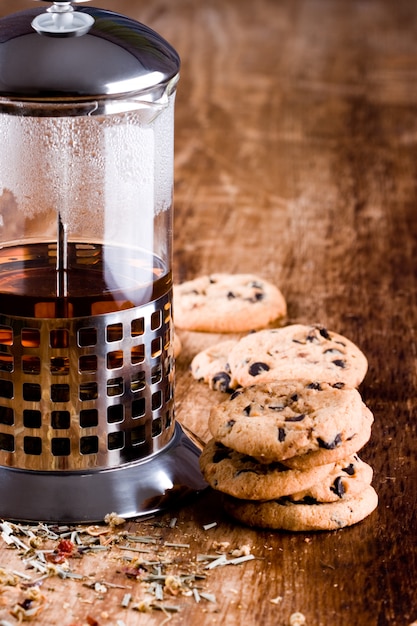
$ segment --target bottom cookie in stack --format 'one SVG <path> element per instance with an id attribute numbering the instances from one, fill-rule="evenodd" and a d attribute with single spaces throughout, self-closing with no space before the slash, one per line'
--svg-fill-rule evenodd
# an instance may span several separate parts
<path id="1" fill-rule="evenodd" d="M 213 409 L 209 423 L 213 438 L 203 450 L 200 461 L 202 473 L 209 484 L 224 495 L 225 510 L 238 521 L 256 527 L 300 531 L 339 529 L 360 522 L 376 508 L 379 499 L 372 485 L 373 469 L 358 457 L 357 453 L 370 438 L 373 416 L 361 399 L 357 389 L 341 390 L 325 384 L 286 381 L 285 383 L 256 386 L 239 391 L 227 402 Z"/>
<path id="2" fill-rule="evenodd" d="M 227 513 L 241 522 L 253 527 L 296 531 L 335 530 L 358 523 L 364 519 L 374 511 L 378 503 L 378 497 L 374 488 L 370 484 L 358 494 L 342 500 L 333 502 L 318 502 L 306 504 L 298 502 L 282 500 L 257 502 L 234 499 L 230 497 L 225 498 L 224 506 Z"/>

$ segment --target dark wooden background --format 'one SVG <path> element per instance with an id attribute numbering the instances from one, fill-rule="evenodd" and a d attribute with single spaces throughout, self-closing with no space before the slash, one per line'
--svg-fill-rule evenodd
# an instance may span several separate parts
<path id="1" fill-rule="evenodd" d="M 336 532 L 296 534 L 249 530 L 233 523 L 223 515 L 217 494 L 207 492 L 192 503 L 160 518 L 165 538 L 191 541 L 191 553 L 213 551 L 214 542 L 229 541 L 233 546 L 249 544 L 258 558 L 243 565 L 212 570 L 207 587 L 217 597 L 217 603 L 183 602 L 180 614 L 172 614 L 170 624 L 226 624 L 230 626 L 286 626 L 293 612 L 302 611 L 309 626 L 408 626 L 417 620 L 417 548 L 416 541 L 417 481 L 416 386 L 417 202 L 417 2 L 410 0 L 157 0 L 103 0 L 95 4 L 127 14 L 155 28 L 175 46 L 183 59 L 176 109 L 175 236 L 174 269 L 177 282 L 212 271 L 254 272 L 278 284 L 288 300 L 289 322 L 320 322 L 354 340 L 369 357 L 369 372 L 360 392 L 375 416 L 372 438 L 360 456 L 374 466 L 374 485 L 381 499 L 377 510 L 361 524 Z M 82 626 L 93 616 L 100 625 L 161 624 L 167 616 L 160 613 L 141 614 L 120 608 L 121 590 L 111 590 L 104 600 L 77 583 L 55 579 L 43 587 L 48 602 L 35 623 Z M 188 369 L 193 354 L 220 337 L 195 333 L 182 333 L 183 349 L 177 363 L 177 417 L 206 440 L 208 411 L 219 395 L 191 379 Z M 0 567 L 21 568 L 17 551 L 0 546 Z M 0 618 L 16 623 L 9 613 L 10 603 L 19 591 L 0 593 Z M 89 562 L 107 580 L 118 580 L 108 558 Z M 1 0 L 1 13 L 32 6 L 30 0 Z M 131 532 L 141 533 L 141 522 L 131 522 Z M 168 520 L 178 515 L 178 527 L 170 530 Z M 203 525 L 216 520 L 217 527 L 205 532 Z"/>

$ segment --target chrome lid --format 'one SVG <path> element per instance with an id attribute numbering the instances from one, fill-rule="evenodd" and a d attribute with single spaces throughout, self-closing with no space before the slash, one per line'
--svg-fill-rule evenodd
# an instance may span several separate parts
<path id="1" fill-rule="evenodd" d="M 115 97 L 148 92 L 158 87 L 166 88 L 172 81 L 175 85 L 180 65 L 179 56 L 172 46 L 157 33 L 143 24 L 117 13 L 93 7 L 72 7 L 79 1 L 57 0 L 48 8 L 44 7 L 22 11 L 0 19 L 0 97 L 37 102 L 56 100 L 74 101 L 78 99 Z"/>

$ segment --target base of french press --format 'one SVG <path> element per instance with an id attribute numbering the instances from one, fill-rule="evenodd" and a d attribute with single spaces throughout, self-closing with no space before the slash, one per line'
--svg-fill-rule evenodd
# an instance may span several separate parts
<path id="1" fill-rule="evenodd" d="M 113 512 L 125 519 L 146 516 L 164 511 L 193 493 L 204 490 L 207 486 L 200 472 L 198 459 L 203 445 L 199 439 L 176 422 L 173 437 L 166 447 L 148 458 L 112 469 L 77 472 L 34 472 L 0 466 L 0 518 L 21 522 L 67 523 L 93 523 L 102 522 L 106 515 Z"/>

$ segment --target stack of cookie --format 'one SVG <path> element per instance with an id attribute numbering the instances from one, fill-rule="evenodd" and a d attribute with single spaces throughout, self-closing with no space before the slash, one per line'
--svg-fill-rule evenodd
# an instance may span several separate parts
<path id="1" fill-rule="evenodd" d="M 278 328 L 261 328 L 272 320 L 286 315 L 285 300 L 267 283 L 253 276 L 232 276 L 214 275 L 183 284 L 176 294 L 176 315 L 179 311 L 180 328 L 213 332 L 240 332 L 259 329 L 239 339 L 227 339 L 197 354 L 191 364 L 191 374 L 217 390 L 230 393 L 229 399 L 212 408 L 209 419 L 209 429 L 213 437 L 202 452 L 200 464 L 204 477 L 213 488 L 223 493 L 226 511 L 238 520 L 252 526 L 292 530 L 333 530 L 359 522 L 377 507 L 378 497 L 372 486 L 372 468 L 358 457 L 357 453 L 370 439 L 373 416 L 363 402 L 357 389 L 367 372 L 367 359 L 358 347 L 348 339 L 319 325 L 294 324 Z"/>
<path id="2" fill-rule="evenodd" d="M 213 437 L 202 452 L 200 464 L 204 477 L 213 488 L 225 494 L 225 509 L 236 519 L 252 526 L 300 531 L 337 529 L 359 522 L 373 511 L 377 504 L 377 495 L 371 484 L 373 469 L 355 454 L 369 440 L 373 418 L 357 390 L 324 383 L 292 380 L 254 385 L 234 391 L 229 400 L 214 407 L 210 413 L 209 427 Z"/>

